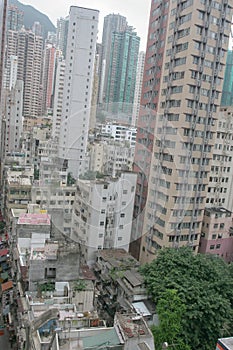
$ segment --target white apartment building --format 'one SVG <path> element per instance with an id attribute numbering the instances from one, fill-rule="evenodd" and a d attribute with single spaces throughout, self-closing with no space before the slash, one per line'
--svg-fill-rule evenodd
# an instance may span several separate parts
<path id="1" fill-rule="evenodd" d="M 137 72 L 135 89 L 134 100 L 133 109 L 132 120 L 132 124 L 133 126 L 137 126 L 137 122 L 139 115 L 141 103 L 141 96 L 143 80 L 144 67 L 145 63 L 145 52 L 143 51 L 142 50 L 139 54 L 137 68 Z"/>
<path id="2" fill-rule="evenodd" d="M 128 143 L 129 143 L 130 147 L 135 147 L 136 141 L 137 128 L 128 126 L 115 124 L 109 123 L 106 124 L 101 126 L 101 131 L 102 133 L 110 135 L 114 140 L 119 141 L 124 141 Z"/>
<path id="3" fill-rule="evenodd" d="M 99 141 L 95 142 L 89 146 L 90 162 L 90 171 L 103 173 L 103 174 L 114 177 L 122 171 L 132 170 L 132 166 L 134 157 L 134 148 L 127 147 L 124 142 L 117 142 L 113 140 L 106 141 Z"/>
<path id="4" fill-rule="evenodd" d="M 56 70 L 55 82 L 54 93 L 54 103 L 53 110 L 52 131 L 52 135 L 53 139 L 57 139 L 58 140 L 60 136 L 60 130 L 62 111 L 63 94 L 65 75 L 65 60 L 62 59 L 62 57 L 58 57 L 56 65 L 57 65 Z"/>
<path id="5" fill-rule="evenodd" d="M 18 63 L 18 57 L 13 55 L 11 55 L 10 58 L 10 67 L 9 88 L 10 90 L 14 88 L 16 84 L 17 79 Z"/>
<path id="6" fill-rule="evenodd" d="M 222 206 L 228 210 L 232 212 L 233 210 L 233 165 L 232 161 L 233 157 L 233 107 L 221 107 L 219 114 L 219 118 L 217 124 L 217 131 L 215 145 L 213 152 L 213 158 L 211 166 L 211 170 L 209 180 L 208 190 L 206 202 L 206 207 L 215 207 Z"/>
<path id="7" fill-rule="evenodd" d="M 14 88 L 7 92 L 6 105 L 6 117 L 5 140 L 5 154 L 10 152 L 19 151 L 20 149 L 20 138 L 22 133 L 23 127 L 22 113 L 23 111 L 23 95 L 24 85 L 23 81 L 17 80 Z"/>
<path id="8" fill-rule="evenodd" d="M 35 182 L 32 188 L 32 203 L 38 204 L 42 210 L 46 210 L 51 216 L 53 224 L 59 232 L 69 236 L 71 235 L 72 221 L 72 209 L 75 197 L 76 190 L 75 186 L 71 186 L 61 185 L 54 186 L 54 184 L 46 184 L 40 181 Z"/>
<path id="9" fill-rule="evenodd" d="M 64 160 L 68 160 L 68 168 L 74 177 L 78 178 L 82 164 L 85 160 L 85 155 L 87 144 L 91 106 L 93 77 L 94 75 L 95 53 L 98 29 L 98 23 L 99 11 L 90 9 L 72 6 L 70 9 L 70 16 L 66 56 L 66 65 L 62 115 L 60 136 L 59 143 L 59 157 Z"/>
<path id="10" fill-rule="evenodd" d="M 83 261 L 84 263 L 93 264 L 95 259 L 95 252 L 99 249 L 118 248 L 122 248 L 128 251 L 129 247 L 132 222 L 133 208 L 136 184 L 136 174 L 131 172 L 126 172 L 121 174 L 117 179 L 109 178 L 93 180 L 77 180 L 77 189 L 73 211 L 73 226 L 71 238 L 76 242 L 80 243 Z"/>

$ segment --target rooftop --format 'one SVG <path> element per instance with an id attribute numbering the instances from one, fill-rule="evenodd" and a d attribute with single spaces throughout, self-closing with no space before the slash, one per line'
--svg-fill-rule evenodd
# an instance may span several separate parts
<path id="1" fill-rule="evenodd" d="M 212 214 L 219 213 L 223 214 L 224 213 L 232 214 L 232 212 L 223 207 L 215 207 L 211 208 L 205 208 L 205 212 Z"/>
<path id="2" fill-rule="evenodd" d="M 27 214 L 22 214 L 20 215 L 18 220 L 18 224 L 35 225 L 50 225 L 50 219 L 51 219 L 50 215 L 46 214 L 31 214 L 25 213 Z"/>
<path id="3" fill-rule="evenodd" d="M 150 333 L 148 328 L 142 316 L 140 316 L 137 314 L 129 314 L 131 315 L 117 313 L 116 316 L 116 321 L 120 326 L 126 338 L 131 338 L 135 337 L 148 336 Z"/>
<path id="4" fill-rule="evenodd" d="M 230 338 L 222 338 L 217 341 L 221 344 L 219 345 L 222 345 L 226 347 L 226 350 L 233 350 L 233 337 L 228 337 Z"/>
<path id="5" fill-rule="evenodd" d="M 49 243 L 46 243 L 44 248 L 33 248 L 31 252 L 31 260 L 43 260 L 50 259 L 48 260 L 55 259 L 56 261 L 57 256 L 57 252 L 59 247 L 58 243 L 54 243 L 47 242 Z"/>
<path id="6" fill-rule="evenodd" d="M 99 251 L 97 256 L 105 261 L 110 263 L 112 266 L 117 268 L 122 267 L 122 265 L 130 267 L 137 267 L 140 265 L 138 261 L 134 258 L 127 252 L 123 249 L 108 249 L 100 251 Z"/>
<path id="7" fill-rule="evenodd" d="M 144 279 L 142 275 L 138 272 L 133 270 L 129 270 L 124 273 L 124 277 L 128 280 L 133 287 L 135 287 L 139 286 L 144 283 Z"/>
<path id="8" fill-rule="evenodd" d="M 12 281 L 8 281 L 8 282 L 2 284 L 1 287 L 2 288 L 2 292 L 4 292 L 8 290 L 13 288 L 13 282 Z"/>

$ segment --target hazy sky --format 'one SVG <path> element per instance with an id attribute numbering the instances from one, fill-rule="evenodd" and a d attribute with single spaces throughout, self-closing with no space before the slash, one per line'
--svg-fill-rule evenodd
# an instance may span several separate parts
<path id="1" fill-rule="evenodd" d="M 119 13 L 122 15 L 126 16 L 129 24 L 135 27 L 138 34 L 141 38 L 141 50 L 145 50 L 146 46 L 148 25 L 149 19 L 149 15 L 151 0 L 72 0 L 21 0 L 22 3 L 32 5 L 40 11 L 48 15 L 52 22 L 56 25 L 56 19 L 59 17 L 64 17 L 69 14 L 69 7 L 72 5 L 92 8 L 100 11 L 99 32 L 99 36 L 98 41 L 101 42 L 102 35 L 103 19 L 107 14 L 112 13 Z"/>

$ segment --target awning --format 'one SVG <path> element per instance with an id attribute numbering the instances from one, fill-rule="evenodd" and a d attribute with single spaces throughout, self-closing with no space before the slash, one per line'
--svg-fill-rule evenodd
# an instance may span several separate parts
<path id="1" fill-rule="evenodd" d="M 147 307 L 146 306 L 144 302 L 136 302 L 132 303 L 132 304 L 134 308 L 137 313 L 137 314 L 141 315 L 145 317 L 147 316 L 151 316 L 151 314 Z"/>

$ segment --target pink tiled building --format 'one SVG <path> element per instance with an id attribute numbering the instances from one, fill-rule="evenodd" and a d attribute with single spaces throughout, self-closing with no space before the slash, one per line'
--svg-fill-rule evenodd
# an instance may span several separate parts
<path id="1" fill-rule="evenodd" d="M 206 208 L 203 219 L 202 230 L 200 242 L 199 247 L 199 253 L 208 253 L 217 255 L 223 258 L 227 262 L 233 262 L 233 213 L 229 211 L 222 207 L 214 208 Z"/>

